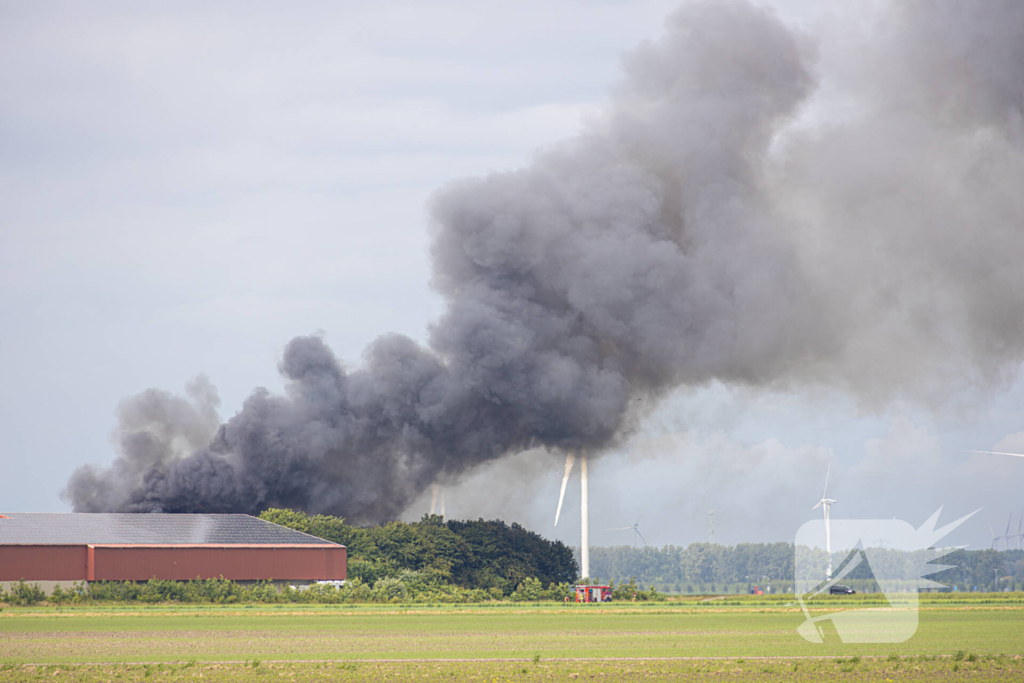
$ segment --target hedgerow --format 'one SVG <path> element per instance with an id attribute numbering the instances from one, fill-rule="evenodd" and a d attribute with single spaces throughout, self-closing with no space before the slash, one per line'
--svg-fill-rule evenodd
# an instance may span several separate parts
<path id="1" fill-rule="evenodd" d="M 152 579 L 146 582 L 121 581 L 76 583 L 65 589 L 59 583 L 49 597 L 38 586 L 21 581 L 6 592 L 0 589 L 0 601 L 13 605 L 31 605 L 46 601 L 56 604 L 122 603 L 242 604 L 283 603 L 336 604 L 377 603 L 448 604 L 509 600 L 517 602 L 558 601 L 574 598 L 574 587 L 567 583 L 552 583 L 545 587 L 537 578 L 526 578 L 508 598 L 496 586 L 489 589 L 468 589 L 442 581 L 437 573 L 404 570 L 394 575 L 381 578 L 371 583 L 358 578 L 351 579 L 339 588 L 329 584 L 313 584 L 306 586 L 279 585 L 272 582 L 242 584 L 221 578 L 178 581 Z M 663 598 L 653 590 L 644 592 L 632 582 L 612 589 L 616 600 L 650 600 Z"/>

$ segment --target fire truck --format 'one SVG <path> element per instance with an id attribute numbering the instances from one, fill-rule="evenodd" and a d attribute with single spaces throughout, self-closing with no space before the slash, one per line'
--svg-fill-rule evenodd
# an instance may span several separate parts
<path id="1" fill-rule="evenodd" d="M 577 585 L 575 588 L 576 603 L 605 602 L 610 602 L 612 599 L 612 590 L 610 585 Z"/>

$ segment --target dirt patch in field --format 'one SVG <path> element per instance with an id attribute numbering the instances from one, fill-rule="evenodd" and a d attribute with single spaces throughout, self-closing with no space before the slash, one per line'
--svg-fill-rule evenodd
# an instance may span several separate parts
<path id="1" fill-rule="evenodd" d="M 107 681 L 170 683 L 199 680 L 212 683 L 232 683 L 246 681 L 289 681 L 297 683 L 328 681 L 418 681 L 422 683 L 461 681 L 522 681 L 526 683 L 557 681 L 675 681 L 681 679 L 707 681 L 796 681 L 800 683 L 832 679 L 859 680 L 969 681 L 983 683 L 1020 679 L 1024 674 L 1020 660 L 991 658 L 972 662 L 952 660 L 888 660 L 832 659 L 793 661 L 749 660 L 631 661 L 419 662 L 257 662 L 206 664 L 37 666 L 5 666 L 0 669 L 0 683 L 11 683 L 29 680 L 72 680 L 84 683 Z"/>

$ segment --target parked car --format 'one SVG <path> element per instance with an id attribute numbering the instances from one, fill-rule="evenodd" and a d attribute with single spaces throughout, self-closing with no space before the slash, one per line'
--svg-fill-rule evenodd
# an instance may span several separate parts
<path id="1" fill-rule="evenodd" d="M 854 594 L 857 592 L 855 590 L 847 586 L 839 584 L 835 584 L 830 587 L 829 592 L 834 595 L 836 594 L 845 595 Z"/>

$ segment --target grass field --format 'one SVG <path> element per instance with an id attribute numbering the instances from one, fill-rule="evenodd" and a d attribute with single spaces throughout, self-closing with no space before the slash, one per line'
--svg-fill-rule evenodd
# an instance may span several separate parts
<path id="1" fill-rule="evenodd" d="M 806 643 L 794 630 L 805 620 L 801 610 L 778 599 L 736 598 L 637 604 L 578 605 L 574 604 L 394 605 L 153 606 L 4 608 L 0 613 L 0 681 L 36 680 L 255 680 L 535 680 L 716 679 L 811 680 L 833 674 L 878 680 L 944 680 L 963 676 L 967 680 L 1024 680 L 1024 594 L 922 598 L 918 632 L 908 642 L 888 645 L 842 644 L 834 634 L 823 644 Z M 813 606 L 812 616 L 866 604 L 862 601 L 837 598 Z"/>

